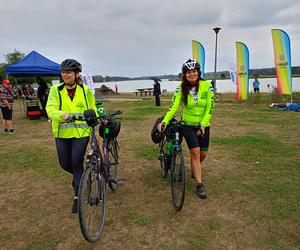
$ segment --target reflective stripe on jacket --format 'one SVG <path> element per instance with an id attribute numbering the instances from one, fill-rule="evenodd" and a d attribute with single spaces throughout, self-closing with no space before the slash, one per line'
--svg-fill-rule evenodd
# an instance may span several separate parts
<path id="1" fill-rule="evenodd" d="M 195 103 L 193 96 L 189 92 L 187 100 L 187 105 L 183 105 L 182 111 L 182 115 L 181 119 L 190 125 L 196 125 L 200 124 L 206 127 L 210 126 L 210 122 L 214 109 L 214 93 L 210 82 L 203 80 L 199 80 L 198 99 L 198 103 Z M 172 103 L 170 107 L 163 120 L 164 123 L 169 124 L 169 122 L 176 113 L 178 111 L 179 107 L 182 102 L 182 90 L 180 85 L 176 89 L 172 99 Z"/>
<path id="2" fill-rule="evenodd" d="M 62 84 L 54 85 L 50 90 L 46 108 L 48 115 L 52 120 L 52 130 L 54 137 L 59 138 L 79 138 L 83 137 L 90 136 L 91 130 L 88 126 L 85 121 L 77 121 L 70 123 L 63 123 L 62 114 L 67 113 L 71 115 L 79 114 L 83 114 L 85 110 L 90 109 L 94 109 L 96 112 L 95 98 L 88 86 L 85 85 L 81 86 L 77 84 L 75 94 L 72 102 L 68 94 L 66 87 Z"/>

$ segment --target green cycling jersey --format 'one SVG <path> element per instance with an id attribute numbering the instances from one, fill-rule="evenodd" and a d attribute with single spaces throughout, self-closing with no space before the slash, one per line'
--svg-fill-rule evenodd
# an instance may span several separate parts
<path id="1" fill-rule="evenodd" d="M 187 106 L 182 101 L 182 95 L 183 97 L 181 86 L 177 87 L 173 96 L 171 105 L 163 120 L 163 123 L 168 124 L 172 118 L 177 112 L 181 103 L 183 104 L 181 119 L 189 125 L 197 126 L 199 124 L 205 127 L 210 126 L 210 122 L 214 109 L 214 94 L 212 86 L 209 82 L 204 80 L 199 80 L 199 87 L 198 92 L 193 95 L 189 92 L 187 100 Z"/>

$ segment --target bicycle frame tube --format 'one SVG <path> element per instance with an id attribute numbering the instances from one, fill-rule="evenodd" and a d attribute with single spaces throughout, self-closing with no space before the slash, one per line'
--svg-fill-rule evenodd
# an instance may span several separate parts
<path id="1" fill-rule="evenodd" d="M 102 172 L 104 177 L 107 183 L 108 182 L 111 180 L 111 179 L 109 171 L 109 157 L 108 140 L 110 140 L 106 138 L 105 131 L 103 131 L 103 139 L 102 150 L 103 154 L 102 161 Z"/>
<path id="2" fill-rule="evenodd" d="M 94 152 L 99 153 L 97 154 L 102 155 L 100 154 L 99 145 L 97 139 L 95 135 L 95 130 L 96 129 L 92 128 L 92 133 L 90 139 L 91 137 L 91 146 Z"/>

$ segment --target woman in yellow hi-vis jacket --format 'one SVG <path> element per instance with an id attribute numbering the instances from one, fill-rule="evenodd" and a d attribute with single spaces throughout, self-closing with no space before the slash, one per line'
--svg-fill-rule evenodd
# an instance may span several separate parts
<path id="1" fill-rule="evenodd" d="M 53 86 L 50 91 L 46 108 L 48 115 L 52 121 L 52 130 L 55 140 L 59 163 L 63 169 L 73 175 L 72 185 L 74 189 L 74 197 L 72 209 L 72 213 L 76 213 L 78 209 L 77 206 L 78 192 L 80 180 L 83 172 L 83 165 L 84 157 L 90 134 L 90 130 L 85 122 L 77 121 L 70 123 L 66 123 L 73 114 L 83 114 L 85 110 L 90 109 L 96 110 L 95 103 L 95 98 L 88 86 L 82 84 L 80 73 L 83 70 L 81 64 L 75 60 L 71 59 L 65 59 L 61 65 L 61 74 L 63 81 L 63 83 Z"/>

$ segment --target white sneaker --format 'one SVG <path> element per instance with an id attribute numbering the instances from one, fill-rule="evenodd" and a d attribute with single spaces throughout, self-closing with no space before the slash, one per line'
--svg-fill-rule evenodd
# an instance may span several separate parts
<path id="1" fill-rule="evenodd" d="M 13 129 L 9 131 L 8 134 L 11 135 L 15 134 L 15 131 Z"/>

